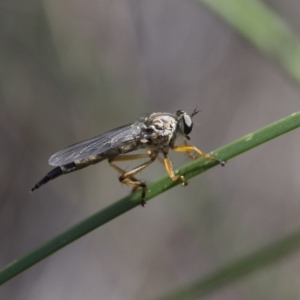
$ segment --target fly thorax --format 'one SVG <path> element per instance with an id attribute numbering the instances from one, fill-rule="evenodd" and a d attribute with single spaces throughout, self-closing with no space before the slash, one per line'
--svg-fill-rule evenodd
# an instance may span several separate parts
<path id="1" fill-rule="evenodd" d="M 140 142 L 144 143 L 145 147 L 154 149 L 161 150 L 168 146 L 173 142 L 176 137 L 176 129 L 177 123 L 173 116 L 169 114 L 159 113 L 151 115 L 147 118 L 143 132 Z"/>

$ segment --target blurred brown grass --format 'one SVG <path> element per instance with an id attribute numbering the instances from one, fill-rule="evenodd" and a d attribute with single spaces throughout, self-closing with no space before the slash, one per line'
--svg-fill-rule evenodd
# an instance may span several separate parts
<path id="1" fill-rule="evenodd" d="M 159 2 L 137 1 L 28 1 L 3 1 L 0 5 L 0 196 L 0 261 L 3 266 L 89 215 L 130 192 L 118 183 L 117 174 L 104 163 L 70 175 L 51 183 L 32 196 L 28 190 L 50 168 L 47 164 L 48 157 L 59 149 L 136 119 L 141 113 L 155 111 L 193 110 L 196 105 L 202 111 L 195 122 L 202 123 L 192 132 L 192 142 L 207 152 L 236 138 L 270 123 L 299 109 L 299 89 L 294 80 L 273 61 L 199 3 L 168 0 Z M 299 141 L 296 131 L 235 158 L 225 170 L 216 168 L 192 181 L 186 189 L 178 187 L 152 201 L 146 210 L 136 209 L 71 245 L 4 285 L 0 292 L 1 299 L 117 299 L 138 299 L 151 297 L 185 284 L 236 258 L 249 253 L 299 228 Z M 298 254 L 283 262 L 247 278 L 208 297 L 212 299 L 294 299 L 299 297 L 298 276 Z M 268 1 L 269 7 L 299 34 L 298 2 L 284 2 Z M 148 181 L 165 173 L 158 163 L 140 175 Z M 186 160 L 175 153 L 172 157 L 176 167 Z M 100 194 L 103 202 L 98 202 Z"/>

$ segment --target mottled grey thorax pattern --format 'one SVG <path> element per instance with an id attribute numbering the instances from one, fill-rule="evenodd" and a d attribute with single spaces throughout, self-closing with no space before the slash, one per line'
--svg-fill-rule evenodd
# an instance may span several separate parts
<path id="1" fill-rule="evenodd" d="M 153 154 L 161 152 L 168 153 L 169 147 L 173 145 L 176 139 L 178 122 L 173 115 L 166 113 L 154 113 L 145 118 L 141 133 L 141 138 L 139 142 L 141 148 L 145 148 L 151 151 Z"/>

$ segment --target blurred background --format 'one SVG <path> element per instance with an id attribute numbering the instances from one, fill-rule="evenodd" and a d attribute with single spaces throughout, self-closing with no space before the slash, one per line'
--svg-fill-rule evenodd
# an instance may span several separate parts
<path id="1" fill-rule="evenodd" d="M 63 1 L 51 0 L 3 0 L 0 4 L 0 242 L 0 263 L 2 267 L 78 222 L 128 194 L 131 190 L 118 182 L 117 173 L 105 162 L 56 179 L 30 195 L 30 188 L 51 169 L 47 162 L 53 153 L 74 143 L 135 120 L 143 113 L 159 111 L 174 112 L 179 109 L 191 112 L 196 107 L 202 111 L 194 119 L 196 125 L 191 135 L 192 143 L 207 152 L 268 124 L 299 110 L 299 87 L 275 62 L 263 55 L 252 45 L 198 1 L 165 0 L 161 1 L 109 0 Z M 179 186 L 150 201 L 146 208 L 139 207 L 123 215 L 68 246 L 6 283 L 0 290 L 0 298 L 4 300 L 105 299 L 150 299 L 189 283 L 236 259 L 252 252 L 300 228 L 300 180 L 299 129 L 232 159 L 225 168 L 216 167 L 193 179 L 187 188 Z M 300 295 L 300 252 L 203 298 L 208 299 L 299 299 Z M 295 1 L 268 0 L 264 2 L 287 22 L 296 35 L 300 35 L 299 3 Z M 166 174 L 163 165 L 155 163 L 137 177 L 150 181 Z M 171 157 L 176 168 L 188 161 L 183 154 L 172 153 Z"/>

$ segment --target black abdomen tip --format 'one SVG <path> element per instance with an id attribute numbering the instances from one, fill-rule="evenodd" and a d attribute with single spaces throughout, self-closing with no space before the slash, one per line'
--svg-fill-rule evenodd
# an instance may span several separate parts
<path id="1" fill-rule="evenodd" d="M 56 167 L 56 168 L 52 170 L 44 177 L 37 183 L 34 186 L 31 190 L 31 192 L 32 192 L 40 187 L 41 185 L 45 184 L 49 181 L 63 174 L 61 167 Z"/>

